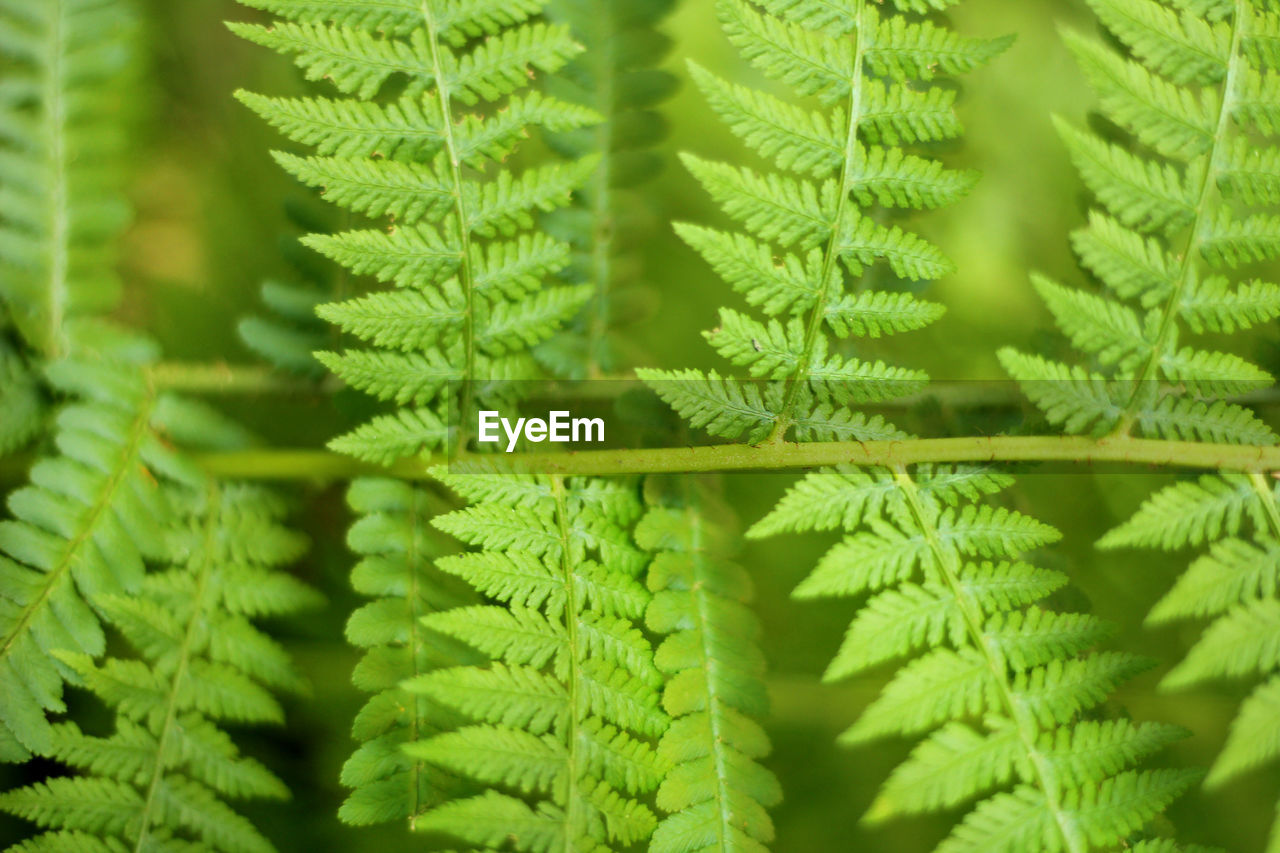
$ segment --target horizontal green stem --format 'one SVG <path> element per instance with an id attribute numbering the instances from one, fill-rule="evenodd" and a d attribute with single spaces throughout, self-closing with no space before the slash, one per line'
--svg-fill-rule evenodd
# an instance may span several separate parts
<path id="1" fill-rule="evenodd" d="M 865 442 L 778 444 L 756 447 L 742 445 L 479 456 L 467 456 L 454 461 L 452 470 L 492 470 L 590 476 L 659 473 L 731 472 L 812 469 L 840 464 L 883 467 L 936 463 L 1058 462 L 1076 464 L 1112 463 L 1186 469 L 1221 469 L 1266 473 L 1280 470 L 1280 447 L 1243 446 L 1125 438 L 1095 440 L 1076 437 L 1041 436 L 1037 437 L 984 437 Z M 214 476 L 242 479 L 291 480 L 297 479 L 342 480 L 375 473 L 409 479 L 426 479 L 428 470 L 444 461 L 406 461 L 385 469 L 322 451 L 263 450 L 200 455 L 196 460 Z"/>
<path id="2" fill-rule="evenodd" d="M 330 392 L 340 387 L 337 382 L 329 379 L 311 381 L 265 367 L 232 365 L 224 363 L 191 363 L 165 362 L 149 367 L 148 374 L 154 386 L 159 389 L 192 394 L 242 394 L 246 395 L 267 394 L 312 394 Z"/>

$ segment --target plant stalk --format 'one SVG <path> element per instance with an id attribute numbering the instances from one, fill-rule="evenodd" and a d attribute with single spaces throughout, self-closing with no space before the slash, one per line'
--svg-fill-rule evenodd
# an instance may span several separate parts
<path id="1" fill-rule="evenodd" d="M 893 441 L 717 446 L 500 455 L 463 455 L 450 462 L 453 472 L 528 472 L 572 476 L 598 476 L 665 473 L 737 472 L 799 470 L 833 466 L 888 467 L 935 463 L 966 463 L 1060 462 L 1085 466 L 1104 463 L 1190 470 L 1230 470 L 1264 474 L 1280 471 L 1280 447 L 1249 446 L 1125 438 L 1105 439 L 1051 436 L 920 439 Z M 431 468 L 447 463 L 446 459 L 407 460 L 386 469 L 324 451 L 296 450 L 254 450 L 197 455 L 195 460 L 212 476 L 253 480 L 345 480 L 372 475 L 394 476 L 410 480 L 428 479 Z"/>

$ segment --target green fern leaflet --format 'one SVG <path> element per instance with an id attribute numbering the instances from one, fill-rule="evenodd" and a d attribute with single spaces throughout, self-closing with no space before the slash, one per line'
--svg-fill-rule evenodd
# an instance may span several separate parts
<path id="1" fill-rule="evenodd" d="M 841 739 L 854 746 L 889 736 L 926 736 L 907 760 L 894 771 L 864 819 L 873 822 L 978 803 L 937 848 L 938 853 L 1048 853 L 1111 850 L 1139 834 L 1175 798 L 1201 778 L 1194 770 L 1139 770 L 1131 768 L 1185 733 L 1166 725 L 1099 719 L 1089 714 L 1120 684 L 1150 664 L 1125 653 L 1094 650 L 1110 635 L 1110 627 L 1090 615 L 1054 612 L 1037 604 L 1068 582 L 1066 576 L 1027 563 L 1025 554 L 1060 538 L 1056 530 L 1021 513 L 979 502 L 1011 486 L 1012 478 L 977 468 L 928 465 L 915 471 L 842 469 L 811 474 L 794 487 L 750 535 L 843 529 L 845 536 L 794 591 L 800 599 L 866 597 L 825 677 L 832 682 L 908 657 L 882 692 Z"/>
<path id="2" fill-rule="evenodd" d="M 591 160 L 538 168 L 517 174 L 502 166 L 533 128 L 567 133 L 599 119 L 590 109 L 528 90 L 535 75 L 560 69 L 581 51 L 566 27 L 535 20 L 542 3 L 476 4 L 439 0 L 371 4 L 245 0 L 285 19 L 269 27 L 232 23 L 235 33 L 292 57 L 310 79 L 326 81 L 344 97 L 273 98 L 240 92 L 241 100 L 292 141 L 315 150 L 313 157 L 277 152 L 279 165 L 337 205 L 369 220 L 389 220 L 393 226 L 310 236 L 307 245 L 356 274 L 398 287 L 319 307 L 320 316 L 373 348 L 318 354 L 322 362 L 349 385 L 404 408 L 376 419 L 333 443 L 334 449 L 380 464 L 442 447 L 448 439 L 449 413 L 470 412 L 473 403 L 501 392 L 478 381 L 528 379 L 539 375 L 530 351 L 575 315 L 590 296 L 590 287 L 543 285 L 570 262 L 570 246 L 534 229 L 536 214 L 567 205 L 572 192 L 593 168 Z"/>
<path id="3" fill-rule="evenodd" d="M 61 776 L 0 795 L 0 808 L 49 830 L 14 848 L 29 853 L 75 850 L 93 851 L 197 849 L 227 853 L 269 853 L 275 848 L 225 800 L 289 796 L 282 783 L 258 762 L 242 756 L 218 723 L 281 723 L 284 715 L 270 689 L 300 691 L 304 686 L 283 649 L 254 626 L 251 619 L 291 613 L 319 602 L 317 593 L 276 568 L 299 557 L 305 542 L 277 524 L 285 509 L 279 500 L 255 488 L 225 485 L 177 497 L 179 525 L 171 531 L 175 567 L 147 576 L 134 596 L 110 595 L 98 602 L 141 659 L 110 658 L 99 664 L 82 652 L 58 651 L 56 657 L 117 714 L 114 734 L 104 737 L 86 734 L 72 721 L 53 726 L 49 754 L 81 775 Z"/>
<path id="4" fill-rule="evenodd" d="M 677 232 L 767 320 L 724 308 L 720 326 L 706 336 L 718 353 L 765 385 L 738 386 L 714 373 L 641 371 L 640 376 L 694 426 L 728 439 L 869 440 L 901 436 L 881 420 L 850 412 L 853 405 L 890 399 L 919 391 L 927 380 L 923 373 L 856 358 L 842 340 L 851 337 L 877 337 L 922 328 L 941 316 L 942 307 L 913 297 L 896 283 L 878 291 L 868 286 L 883 263 L 899 283 L 933 280 L 949 273 L 953 266 L 937 247 L 908 231 L 879 223 L 875 210 L 936 208 L 955 202 L 969 191 L 978 177 L 907 152 L 904 146 L 937 142 L 960 134 L 952 90 L 930 84 L 938 73 L 957 74 L 977 68 L 1004 50 L 1012 40 L 967 39 L 933 22 L 885 12 L 879 2 L 762 2 L 763 13 L 742 0 L 718 0 L 716 7 L 729 38 L 756 69 L 825 105 L 816 112 L 766 93 L 732 84 L 693 64 L 692 73 L 713 109 L 747 145 L 783 171 L 761 172 L 686 155 L 683 162 L 745 234 L 681 223 Z M 924 12 L 916 3 L 898 3 L 905 12 Z"/>
<path id="5" fill-rule="evenodd" d="M 668 768 L 650 742 L 667 730 L 669 720 L 659 706 L 660 675 L 649 643 L 633 623 L 644 615 L 650 596 L 637 579 L 647 563 L 626 532 L 642 511 L 633 487 L 623 482 L 565 480 L 557 477 L 446 475 L 443 479 L 473 505 L 435 519 L 436 527 L 482 550 L 436 561 L 442 569 L 461 577 L 498 604 L 454 608 L 425 617 L 424 626 L 465 643 L 493 661 L 488 665 L 438 669 L 407 682 L 404 687 L 469 719 L 472 723 L 407 746 L 410 756 L 475 782 L 481 793 L 442 804 L 419 817 L 416 826 L 482 849 L 508 844 L 524 852 L 621 849 L 648 839 L 657 821 L 642 799 L 657 787 Z"/>

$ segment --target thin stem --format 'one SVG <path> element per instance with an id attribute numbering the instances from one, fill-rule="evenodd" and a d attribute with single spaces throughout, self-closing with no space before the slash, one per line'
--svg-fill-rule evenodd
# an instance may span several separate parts
<path id="1" fill-rule="evenodd" d="M 725 764 L 726 737 L 721 727 L 725 715 L 722 708 L 723 702 L 718 690 L 721 677 L 718 671 L 723 665 L 720 654 L 712 646 L 712 617 L 708 599 L 711 580 L 708 576 L 714 574 L 714 570 L 707 567 L 711 558 L 707 551 L 704 516 L 699 506 L 693 505 L 686 510 L 693 533 L 690 545 L 694 568 L 695 580 L 691 592 L 696 604 L 696 625 L 701 639 L 707 697 L 707 711 L 713 748 L 716 777 L 716 799 L 719 821 L 716 827 L 717 843 L 716 848 L 725 853 L 730 853 L 734 846 L 728 835 L 733 819 L 728 782 L 734 772 Z M 685 494 L 691 497 L 695 490 L 686 485 Z"/>
<path id="2" fill-rule="evenodd" d="M 566 599 L 563 617 L 568 653 L 566 683 L 568 704 L 566 778 L 563 829 L 565 853 L 578 849 L 576 828 L 581 822 L 580 766 L 579 743 L 581 738 L 579 713 L 580 649 L 578 633 L 579 606 L 568 517 L 568 505 L 564 480 L 557 475 L 552 481 L 561 554 L 560 560 Z"/>
<path id="3" fill-rule="evenodd" d="M 214 552 L 219 531 L 220 512 L 216 508 L 221 505 L 216 486 L 209 487 L 207 497 L 209 504 L 204 520 L 204 544 L 195 558 L 198 565 L 196 589 L 191 604 L 191 611 L 180 646 L 175 670 L 165 704 L 165 712 L 156 744 L 156 763 L 151 776 L 138 820 L 139 829 L 133 850 L 137 853 L 150 849 L 149 838 L 152 821 L 152 813 L 157 807 L 158 791 L 166 769 L 165 757 L 168 750 L 168 744 L 176 725 L 179 702 L 188 673 L 192 647 L 197 628 L 204 626 L 204 601 L 213 560 L 210 555 Z"/>
<path id="4" fill-rule="evenodd" d="M 781 443 L 792 425 L 798 395 L 811 369 L 814 349 L 826 315 L 827 304 L 831 297 L 831 282 L 836 273 L 840 257 L 839 248 L 841 229 L 850 200 L 852 175 L 861 151 L 858 139 L 863 109 L 864 76 L 863 69 L 865 52 L 868 40 L 864 37 L 863 28 L 865 0 L 859 0 L 856 6 L 854 25 L 854 63 L 848 107 L 849 114 L 846 129 L 845 149 L 839 182 L 839 191 L 832 223 L 832 232 L 824 257 L 818 295 L 807 323 L 802 352 L 794 372 L 787 380 L 782 405 L 779 410 L 777 422 L 766 443 Z"/>
<path id="5" fill-rule="evenodd" d="M 409 570 L 405 594 L 409 620 L 409 631 L 407 642 L 410 670 L 410 680 L 416 679 L 421 673 L 419 669 L 419 652 L 421 621 L 427 613 L 419 612 L 419 563 L 423 559 L 418 532 L 421 525 L 426 524 L 429 518 L 420 505 L 424 501 L 419 493 L 414 492 L 408 508 L 408 521 L 412 534 L 405 550 L 405 560 Z M 410 782 L 409 829 L 416 829 L 416 821 L 423 809 L 421 798 L 422 775 L 426 769 L 423 761 L 416 759 L 411 761 Z M 421 735 L 420 720 L 427 718 L 427 700 L 423 695 L 412 696 L 413 707 L 409 715 L 409 730 L 408 743 L 417 743 Z"/>
<path id="6" fill-rule="evenodd" d="M 614 243 L 616 236 L 616 219 L 613 209 L 612 175 L 615 122 L 607 119 L 596 127 L 596 147 L 601 157 L 595 176 L 595 186 L 591 200 L 592 222 L 592 265 L 595 293 L 589 315 L 587 335 L 587 376 L 593 380 L 602 376 L 598 357 L 610 327 Z M 598 111 L 612 113 L 615 97 L 616 53 L 614 47 L 618 28 L 612 3 L 603 3 L 598 10 L 597 29 L 605 34 L 593 40 L 595 47 L 590 54 L 598 56 L 596 103 Z"/>
<path id="7" fill-rule="evenodd" d="M 449 160 L 455 200 L 456 224 L 461 244 L 459 279 L 466 301 L 463 331 L 464 360 L 460 406 L 458 411 L 461 423 L 465 422 L 472 405 L 473 381 L 476 377 L 476 317 L 475 278 L 472 263 L 470 220 L 466 199 L 461 160 L 455 135 L 450 87 L 443 58 L 445 49 L 441 44 L 439 29 L 429 1 L 421 2 L 421 11 L 427 28 L 433 77 L 435 81 L 440 109 L 446 155 Z M 466 447 L 465 431 L 459 437 L 457 447 Z"/>
<path id="8" fill-rule="evenodd" d="M 932 515 L 926 511 L 914 479 L 904 466 L 894 468 L 895 480 L 906 499 L 916 525 L 923 533 L 943 579 L 958 603 L 972 647 L 982 656 L 997 692 L 1009 718 L 1013 722 L 1019 739 L 1032 767 L 1036 785 L 1044 794 L 1048 808 L 1068 853 L 1085 853 L 1083 842 L 1072 829 L 1070 817 L 1063 808 L 1057 777 L 1047 759 L 1036 745 L 1038 730 L 1034 716 L 1017 700 L 1009 680 L 1009 666 L 999 648 L 988 642 L 981 605 L 964 587 L 960 578 L 961 566 L 956 552 L 942 546 Z"/>
<path id="9" fill-rule="evenodd" d="M 63 76 L 65 25 L 64 17 L 68 14 L 66 0 L 54 0 L 54 9 L 50 14 L 49 62 L 45 84 L 45 120 L 50 162 L 49 211 L 50 267 L 46 295 L 45 355 L 56 359 L 62 352 L 62 331 L 69 297 L 68 278 L 70 265 L 69 160 L 65 136 L 66 108 Z"/>
<path id="10" fill-rule="evenodd" d="M 1078 465 L 1105 463 L 1197 470 L 1233 470 L 1266 474 L 1280 470 L 1280 446 L 1254 446 L 1139 439 L 1097 439 L 1057 436 L 1015 436 L 801 444 L 785 443 L 754 447 L 743 445 L 500 455 L 463 455 L 451 461 L 454 471 L 485 470 L 540 472 L 568 476 L 600 476 L 637 474 L 800 470 L 845 464 L 862 467 L 892 467 L 944 462 L 961 463 L 1057 462 Z M 429 471 L 446 459 L 407 460 L 389 467 L 375 466 L 323 451 L 293 450 L 260 450 L 196 455 L 195 460 L 212 476 L 254 480 L 346 480 L 369 475 L 394 476 L 409 480 L 429 479 Z"/>
<path id="11" fill-rule="evenodd" d="M 1158 330 L 1149 356 L 1135 377 L 1129 401 L 1113 434 L 1118 437 L 1131 435 L 1137 421 L 1137 411 L 1141 405 L 1144 385 L 1158 378 L 1159 365 L 1176 331 L 1179 308 L 1186 292 L 1196 278 L 1200 257 L 1214 219 L 1215 202 L 1220 200 L 1219 180 L 1226 167 L 1225 158 L 1230 155 L 1227 137 L 1230 126 L 1243 64 L 1242 47 L 1251 16 L 1248 0 L 1235 0 L 1232 43 L 1217 123 L 1206 161 L 1194 216 L 1180 261 L 1175 284 L 1164 306 Z"/>
<path id="12" fill-rule="evenodd" d="M 228 395 L 286 394 L 293 395 L 331 393 L 341 385 L 332 377 L 314 381 L 292 376 L 268 367 L 233 365 L 224 362 L 203 363 L 163 362 L 148 368 L 149 379 L 157 389 L 193 394 Z"/>
<path id="13" fill-rule="evenodd" d="M 1268 518 L 1271 534 L 1275 539 L 1280 540 L 1280 511 L 1273 488 L 1273 483 L 1268 481 L 1267 477 L 1256 472 L 1251 472 L 1250 479 L 1254 490 L 1261 500 Z"/>

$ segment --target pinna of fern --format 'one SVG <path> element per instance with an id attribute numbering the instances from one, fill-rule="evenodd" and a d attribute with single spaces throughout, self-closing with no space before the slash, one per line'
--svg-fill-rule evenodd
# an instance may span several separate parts
<path id="1" fill-rule="evenodd" d="M 673 721 L 659 743 L 659 755 L 670 768 L 657 791 L 657 806 L 669 815 L 657 826 L 649 846 L 650 853 L 689 853 L 712 850 L 765 851 L 775 835 L 767 809 L 781 801 L 781 790 L 775 775 L 759 763 L 770 751 L 770 740 L 758 721 L 769 706 L 763 678 L 765 664 L 759 645 L 760 626 L 750 608 L 753 584 L 744 570 L 730 560 L 733 541 L 725 509 L 707 484 L 683 478 L 673 481 L 654 478 L 646 484 L 649 508 L 634 531 L 637 543 L 652 555 L 647 583 L 654 596 L 645 614 L 649 630 L 666 637 L 656 651 L 655 663 L 666 676 L 662 702 Z"/>
<path id="2" fill-rule="evenodd" d="M 566 27 L 533 20 L 544 5 L 538 0 L 510 3 L 397 0 L 372 6 L 288 0 L 243 0 L 284 18 L 269 26 L 231 24 L 237 34 L 291 56 L 311 79 L 326 79 L 343 97 L 273 98 L 242 92 L 240 99 L 294 142 L 316 149 L 313 157 L 277 152 L 278 163 L 302 182 L 323 189 L 324 198 L 358 215 L 391 221 L 393 227 L 313 235 L 305 243 L 358 275 L 371 275 L 398 288 L 319 308 L 322 317 L 373 347 L 319 355 L 324 364 L 350 385 L 406 408 L 379 418 L 333 443 L 334 448 L 371 461 L 387 462 L 444 445 L 450 412 L 469 411 L 478 398 L 510 388 L 485 381 L 530 378 L 537 374 L 529 351 L 575 314 L 589 296 L 590 287 L 544 287 L 544 282 L 569 262 L 570 247 L 534 229 L 535 213 L 560 207 L 594 165 L 588 161 L 513 172 L 503 164 L 533 126 L 554 132 L 574 130 L 598 119 L 589 109 L 528 90 L 535 72 L 555 72 L 581 51 Z"/>
<path id="3" fill-rule="evenodd" d="M 87 735 L 72 721 L 52 726 L 50 755 L 78 772 L 0 794 L 0 809 L 31 821 L 47 831 L 13 848 L 20 851 L 200 849 L 225 853 L 268 853 L 275 848 L 225 800 L 249 798 L 283 798 L 289 794 L 280 781 L 258 762 L 242 756 L 219 723 L 281 723 L 282 710 L 270 690 L 298 690 L 304 685 L 284 650 L 254 626 L 252 619 L 291 613 L 316 603 L 318 594 L 276 567 L 296 559 L 305 543 L 278 523 L 286 508 L 273 494 L 253 487 L 211 483 L 202 491 L 184 489 L 174 497 L 176 522 L 170 530 L 173 568 L 148 575 L 133 595 L 107 595 L 97 603 L 140 656 L 136 659 L 109 658 L 99 663 L 84 653 L 61 649 L 55 656 L 116 713 L 115 732 L 106 736 Z"/>
<path id="4" fill-rule="evenodd" d="M 1280 488 L 1273 479 L 1262 474 L 1220 473 L 1175 483 L 1152 496 L 1133 517 L 1099 541 L 1103 548 L 1140 547 L 1174 551 L 1206 547 L 1149 614 L 1148 622 L 1156 625 L 1181 620 L 1210 620 L 1208 628 L 1186 656 L 1164 677 L 1162 688 L 1185 689 L 1216 679 L 1261 677 L 1265 680 L 1242 704 L 1229 735 L 1206 780 L 1206 787 L 1216 789 L 1280 758 L 1280 572 Z M 1280 850 L 1280 817 L 1266 849 L 1271 853 Z"/>
<path id="5" fill-rule="evenodd" d="M 1029 564 L 1023 555 L 1060 537 L 1056 530 L 1025 515 L 981 502 L 1011 485 L 1012 478 L 979 468 L 925 465 L 915 470 L 843 468 L 811 474 L 789 491 L 777 507 L 748 533 L 755 538 L 786 532 L 843 530 L 846 534 L 795 592 L 797 598 L 866 597 L 825 677 L 835 681 L 909 656 L 878 697 L 841 739 L 852 746 L 892 735 L 927 736 L 890 777 L 864 819 L 872 822 L 947 809 L 980 800 L 936 849 L 941 853 L 1052 853 L 1118 849 L 1141 839 L 1145 826 L 1201 776 L 1197 771 L 1132 768 L 1183 734 L 1173 726 L 1094 717 L 1092 713 L 1120 683 L 1149 666 L 1130 654 L 1094 650 L 1110 633 L 1109 627 L 1091 615 L 1053 612 L 1037 604 L 1067 583 L 1064 575 Z M 1131 849 L 1176 849 L 1152 839 Z"/>
<path id="6" fill-rule="evenodd" d="M 433 613 L 474 604 L 477 598 L 466 585 L 436 567 L 434 560 L 457 551 L 446 535 L 432 528 L 431 519 L 454 507 L 429 490 L 395 480 L 370 478 L 355 481 L 348 491 L 348 503 L 358 517 L 348 533 L 348 545 L 361 557 L 351 575 L 355 590 L 374 599 L 353 612 L 347 624 L 347 639 L 365 652 L 352 677 L 358 689 L 372 694 L 353 722 L 353 736 L 361 744 L 342 769 L 342 783 L 352 789 L 338 813 L 342 821 L 359 826 L 406 819 L 412 827 L 422 813 L 470 790 L 466 782 L 408 754 L 403 747 L 462 725 L 467 720 L 426 696 L 408 692 L 402 685 L 436 669 L 479 663 L 481 656 L 458 641 L 430 629 L 421 621 Z"/>
<path id="7" fill-rule="evenodd" d="M 0 92 L 0 297 L 27 347 L 44 358 L 53 358 L 66 351 L 65 323 L 70 319 L 100 313 L 113 307 L 121 288 L 115 269 L 119 238 L 131 218 L 123 187 L 126 171 L 123 165 L 128 123 L 120 119 L 132 109 L 127 99 L 136 78 L 139 52 L 135 47 L 139 17 L 131 2 L 94 0 L 0 1 L 0 54 L 6 65 Z"/>
<path id="8" fill-rule="evenodd" d="M 38 378 L 27 359 L 5 340 L 6 325 L 0 316 L 0 459 L 22 448 L 34 441 L 43 425 L 44 405 Z"/>
<path id="9" fill-rule="evenodd" d="M 1007 350 L 1001 360 L 1051 420 L 1072 431 L 1125 437 L 1135 431 L 1156 437 L 1268 445 L 1277 439 L 1269 426 L 1230 397 L 1272 383 L 1272 376 L 1237 355 L 1204 350 L 1182 342 L 1189 334 L 1232 333 L 1269 323 L 1280 315 L 1280 285 L 1240 277 L 1237 268 L 1280 256 L 1275 118 L 1280 114 L 1280 54 L 1276 50 L 1280 21 L 1271 5 L 1243 0 L 1161 4 L 1150 0 L 1089 0 L 1102 22 L 1132 56 L 1124 56 L 1073 34 L 1067 39 L 1102 98 L 1103 113 L 1138 144 L 1124 147 L 1059 123 L 1082 175 L 1101 205 L 1073 241 L 1082 263 L 1111 293 L 1103 296 L 1038 279 L 1036 285 L 1063 331 L 1092 360 L 1091 366 L 1068 366 Z M 1276 583 L 1280 517 L 1273 485 L 1263 474 L 1221 473 L 1175 484 L 1153 496 L 1134 517 L 1102 539 L 1100 546 L 1178 549 L 1209 545 L 1149 616 L 1152 622 L 1194 618 L 1215 620 L 1202 639 L 1164 681 L 1166 687 L 1182 687 L 1221 676 L 1272 675 L 1277 669 Z M 1218 786 L 1280 754 L 1274 678 L 1244 703 L 1229 740 L 1206 782 Z M 1280 851 L 1280 828 L 1275 830 L 1270 849 Z"/>
<path id="10" fill-rule="evenodd" d="M 202 476 L 172 449 L 165 434 L 167 423 L 181 422 L 188 408 L 196 416 L 198 410 L 176 398 L 160 394 L 147 382 L 143 369 L 157 355 L 151 343 L 102 325 L 80 320 L 66 326 L 71 354 L 52 363 L 45 372 L 52 388 L 70 401 L 55 416 L 54 447 L 33 464 L 27 485 L 8 496 L 11 519 L 0 522 L 0 693 L 0 761 L 22 761 L 50 750 L 53 736 L 45 713 L 63 711 L 62 686 L 76 674 L 53 655 L 59 649 L 96 657 L 106 648 L 99 597 L 136 594 L 143 581 L 146 560 L 166 557 L 164 525 L 168 512 L 165 483 L 200 484 Z"/>
<path id="11" fill-rule="evenodd" d="M 326 375 L 324 368 L 316 359 L 314 353 L 330 345 L 338 332 L 316 315 L 318 306 L 332 299 L 345 285 L 345 270 L 335 276 L 337 267 L 299 244 L 293 234 L 280 237 L 280 251 L 291 270 L 290 275 L 265 281 L 259 290 L 261 310 L 240 319 L 236 330 L 241 343 L 261 359 L 279 371 L 310 379 L 320 379 Z M 291 225 L 306 232 L 325 228 L 322 219 L 314 214 L 310 204 L 285 203 L 284 210 Z"/>
<path id="12" fill-rule="evenodd" d="M 0 339 L 0 455 L 27 444 L 45 424 L 42 364 L 68 352 L 68 322 L 114 308 L 121 287 L 115 269 L 119 238 L 130 218 L 122 187 L 127 173 L 123 160 L 130 108 L 126 102 L 138 65 L 136 8 L 127 0 L 54 0 L 42 3 L 0 1 L 0 59 L 5 69 L 0 91 Z"/>
<path id="13" fill-rule="evenodd" d="M 669 721 L 659 706 L 660 675 L 648 642 L 633 623 L 642 617 L 650 597 L 637 578 L 647 563 L 627 532 L 642 510 L 633 485 L 623 482 L 538 476 L 440 475 L 472 505 L 434 520 L 436 527 L 481 550 L 436 560 L 438 568 L 462 578 L 493 603 L 454 608 L 424 617 L 425 627 L 471 646 L 491 663 L 436 669 L 405 683 L 405 688 L 468 719 L 471 723 L 407 746 L 410 755 L 446 772 L 473 781 L 479 792 L 438 805 L 416 818 L 415 827 L 473 847 L 489 849 L 508 844 L 520 851 L 605 850 L 624 848 L 649 838 L 656 820 L 641 798 L 658 786 L 666 767 L 650 742 L 663 734 Z"/>
<path id="14" fill-rule="evenodd" d="M 695 426 L 729 439 L 867 440 L 899 437 L 894 427 L 851 411 L 852 405 L 889 399 L 919 390 L 926 379 L 923 373 L 856 358 L 839 342 L 850 337 L 878 337 L 922 328 L 940 317 L 941 307 L 912 296 L 901 284 L 935 279 L 952 271 L 952 264 L 935 245 L 897 226 L 880 224 L 879 211 L 936 208 L 953 203 L 972 188 L 977 176 L 907 152 L 906 147 L 956 137 L 960 132 L 952 89 L 929 85 L 937 75 L 969 72 L 1005 50 L 1011 39 L 968 39 L 922 15 L 939 4 L 897 0 L 894 11 L 876 0 L 828 2 L 761 0 L 762 12 L 743 0 L 718 0 L 716 6 L 729 38 L 756 69 L 822 104 L 818 111 L 722 79 L 694 64 L 692 74 L 713 108 L 750 147 L 776 164 L 778 171 L 760 172 L 685 155 L 685 164 L 743 231 L 727 232 L 686 223 L 677 232 L 768 320 L 724 308 L 719 327 L 706 336 L 718 353 L 764 384 L 733 383 L 714 373 L 642 371 L 641 376 Z M 882 261 L 897 281 L 877 291 L 867 285 Z"/>
<path id="15" fill-rule="evenodd" d="M 1065 287 L 1040 276 L 1034 282 L 1064 334 L 1089 357 L 1086 365 L 1068 365 L 1007 349 L 1001 361 L 1051 421 L 1071 432 L 1251 444 L 1273 444 L 1276 435 L 1253 412 L 1226 399 L 1271 384 L 1271 375 L 1237 355 L 1204 349 L 1187 339 L 1201 333 L 1231 333 L 1267 323 L 1280 315 L 1280 285 L 1241 276 L 1240 267 L 1280 256 L 1280 182 L 1280 148 L 1273 144 L 1280 110 L 1280 54 L 1275 50 L 1280 22 L 1268 4 L 1246 0 L 1170 0 L 1088 0 L 1108 30 L 1129 55 L 1068 31 L 1066 40 L 1101 99 L 1101 113 L 1125 135 L 1122 144 L 1058 121 L 1060 132 L 1098 206 L 1072 240 L 1082 266 L 1105 287 L 1105 294 Z"/>
<path id="16" fill-rule="evenodd" d="M 675 0 L 616 0 L 603 4 L 592 0 L 551 0 L 547 16 L 569 26 L 586 51 L 546 82 L 549 92 L 565 100 L 590 107 L 604 119 L 591 127 L 547 137 L 552 148 L 569 160 L 597 156 L 596 166 L 569 208 L 549 214 L 544 220 L 546 229 L 573 247 L 572 261 L 562 276 L 570 282 L 592 284 L 592 297 L 570 326 L 537 349 L 536 356 L 558 375 L 579 379 L 613 375 L 637 361 L 623 328 L 644 320 L 650 299 L 639 249 L 650 234 L 651 202 L 639 189 L 660 174 L 666 161 L 655 149 L 667 136 L 667 122 L 657 109 L 678 87 L 675 76 L 657 67 L 670 50 L 672 40 L 657 28 L 675 5 Z"/>

